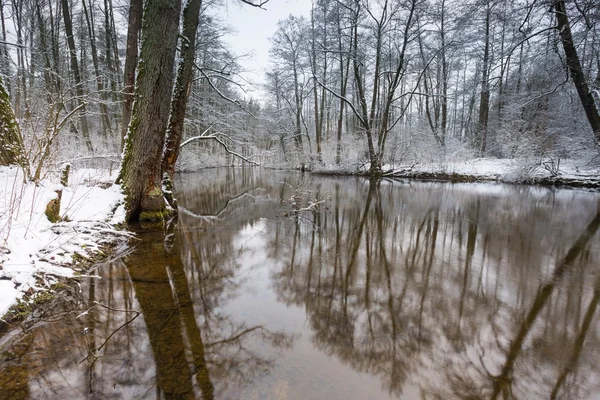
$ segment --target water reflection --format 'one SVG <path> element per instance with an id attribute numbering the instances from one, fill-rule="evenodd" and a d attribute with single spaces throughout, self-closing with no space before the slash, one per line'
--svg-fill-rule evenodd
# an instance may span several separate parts
<path id="1" fill-rule="evenodd" d="M 59 322 L 37 325 L 29 335 L 16 336 L 2 346 L 0 398 L 116 397 L 139 398 L 263 398 L 284 399 L 307 398 L 535 399 L 560 398 L 593 399 L 600 391 L 598 305 L 600 298 L 600 233 L 600 196 L 591 193 L 516 186 L 431 184 L 323 178 L 253 169 L 240 170 L 226 169 L 179 176 L 181 214 L 175 231 L 145 233 L 132 255 L 98 270 L 104 279 L 85 282 L 81 310 L 92 307 L 88 314 L 75 318 L 81 311 L 65 315 Z"/>

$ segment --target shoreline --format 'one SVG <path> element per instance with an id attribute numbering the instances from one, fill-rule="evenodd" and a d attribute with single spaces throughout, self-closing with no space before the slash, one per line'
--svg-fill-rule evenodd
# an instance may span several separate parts
<path id="1" fill-rule="evenodd" d="M 87 274 L 95 265 L 113 257 L 122 244 L 134 236 L 122 225 L 124 218 L 123 195 L 119 186 L 114 184 L 114 171 L 99 169 L 71 169 L 68 185 L 58 173 L 50 174 L 37 183 L 24 179 L 22 170 L 14 166 L 2 166 L 0 172 L 0 226 L 0 331 L 6 330 L 5 325 L 17 323 L 23 320 L 39 305 L 52 299 L 56 291 L 67 281 Z"/>
<path id="2" fill-rule="evenodd" d="M 8 310 L 4 315 L 0 316 L 0 339 L 8 333 L 13 330 L 19 328 L 26 331 L 45 315 L 45 309 L 57 300 L 64 301 L 66 297 L 74 297 L 73 293 L 82 279 L 97 279 L 96 275 L 91 275 L 95 269 L 107 263 L 118 259 L 128 253 L 131 246 L 130 242 L 135 238 L 127 231 L 123 230 L 123 235 L 114 235 L 105 243 L 84 255 L 75 252 L 72 262 L 60 266 L 73 270 L 73 275 L 67 276 L 53 275 L 54 282 L 44 287 L 38 287 L 34 290 L 30 289 L 21 296 Z M 34 319 L 24 327 L 30 318 Z M 39 273 L 46 277 L 51 274 Z"/>
<path id="3" fill-rule="evenodd" d="M 37 284 L 28 286 L 0 318 L 0 337 L 26 321 L 37 310 L 61 295 L 64 290 L 72 290 L 80 279 L 86 278 L 95 279 L 88 275 L 96 267 L 121 256 L 131 247 L 131 241 L 135 236 L 119 223 L 85 220 L 76 222 L 58 222 L 50 225 L 49 229 L 56 230 L 56 235 L 61 236 L 61 230 L 80 230 L 88 235 L 84 239 L 79 238 L 79 250 L 68 249 L 66 257 L 62 255 L 62 261 L 53 260 L 57 250 L 51 248 L 47 255 L 42 251 L 37 253 L 33 259 L 68 272 L 65 274 L 55 273 L 48 269 L 40 268 L 29 273 Z M 377 178 L 389 180 L 411 180 L 425 182 L 470 183 L 495 183 L 513 185 L 526 185 L 579 190 L 600 191 L 600 175 L 595 174 L 556 176 L 545 176 L 538 173 L 527 176 L 519 175 L 506 169 L 496 174 L 484 174 L 413 169 L 413 167 L 390 169 Z M 306 172 L 316 176 L 349 177 L 370 177 L 369 171 L 352 171 L 339 169 L 315 170 Z M 0 282 L 10 279 L 10 275 L 3 274 L 3 269 L 0 265 Z M 16 279 L 12 279 L 16 289 L 22 284 Z M 265 166 L 264 169 L 282 170 Z M 282 169 L 286 171 L 299 171 L 295 169 Z M 11 260 L 9 255 L 4 261 Z M 110 214 L 114 217 L 115 210 Z"/>
<path id="4" fill-rule="evenodd" d="M 600 191 L 600 176 L 580 179 L 568 177 L 530 177 L 519 179 L 509 179 L 502 177 L 497 177 L 468 174 L 441 172 L 430 172 L 420 171 L 418 172 L 402 173 L 384 172 L 378 179 L 409 180 L 428 182 L 455 183 L 494 183 L 538 186 L 571 189 L 587 189 Z M 341 176 L 349 177 L 354 176 L 359 177 L 370 178 L 369 172 L 327 171 L 321 171 L 317 170 L 309 173 L 319 176 Z"/>

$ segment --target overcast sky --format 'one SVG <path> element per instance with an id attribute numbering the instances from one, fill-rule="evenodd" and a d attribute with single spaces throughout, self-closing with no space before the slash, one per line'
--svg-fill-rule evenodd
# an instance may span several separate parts
<path id="1" fill-rule="evenodd" d="M 264 73 L 268 64 L 270 43 L 269 39 L 274 33 L 277 27 L 277 22 L 292 14 L 297 16 L 301 15 L 310 16 L 311 0 L 270 0 L 264 6 L 264 10 L 245 5 L 240 1 L 230 0 L 218 15 L 235 31 L 225 37 L 225 41 L 230 44 L 230 49 L 236 54 L 250 54 L 249 57 L 238 61 L 247 72 L 243 77 L 255 84 L 253 88 L 247 87 L 249 96 L 259 99 L 262 95 L 259 87 L 264 81 Z"/>

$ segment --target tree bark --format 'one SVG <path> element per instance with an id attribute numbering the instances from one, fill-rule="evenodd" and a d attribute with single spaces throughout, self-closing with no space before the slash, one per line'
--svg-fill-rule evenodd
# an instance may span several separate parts
<path id="1" fill-rule="evenodd" d="M 589 89 L 582 68 L 574 43 L 566 10 L 565 1 L 559 0 L 554 3 L 557 25 L 565 53 L 568 69 L 575 86 L 589 123 L 594 135 L 597 146 L 600 142 L 600 116 L 592 94 Z"/>
<path id="2" fill-rule="evenodd" d="M 161 185 L 161 162 L 169 114 L 172 91 L 174 62 L 178 34 L 179 17 L 181 5 L 180 0 L 147 0 L 144 9 L 141 49 L 131 121 L 129 126 L 121 169 L 121 177 L 126 199 L 126 221 L 145 220 L 163 220 L 166 215 L 166 206 Z"/>
<path id="3" fill-rule="evenodd" d="M 133 93 L 135 82 L 135 74 L 138 58 L 138 37 L 141 29 L 143 6 L 143 0 L 130 0 L 126 51 L 124 71 L 124 83 L 123 88 L 124 98 L 122 112 L 122 118 L 121 143 L 123 147 L 128 127 L 131 117 L 132 107 L 134 99 Z"/>
<path id="4" fill-rule="evenodd" d="M 162 175 L 166 173 L 172 182 L 176 162 L 179 154 L 179 150 L 183 134 L 185 116 L 194 68 L 196 37 L 202 0 L 188 0 L 183 11 L 183 37 L 181 46 L 180 57 L 181 61 L 178 67 L 173 98 L 171 102 L 171 109 L 162 161 Z"/>
<path id="5" fill-rule="evenodd" d="M 0 71 L 6 76 L 10 76 L 10 59 L 7 45 L 4 42 L 0 47 L 0 56 L 2 59 L 2 64 L 0 67 Z M 5 19 L 4 10 L 4 0 L 0 0 L 0 21 L 1 25 L 2 41 L 6 42 L 7 38 L 6 31 Z M 7 91 L 10 92 L 10 83 L 7 81 L 6 86 Z"/>
<path id="6" fill-rule="evenodd" d="M 26 167 L 25 156 L 25 152 L 23 143 L 18 124 L 15 117 L 14 111 L 11 105 L 8 93 L 0 75 L 0 165 L 7 165 L 16 164 Z"/>
<path id="7" fill-rule="evenodd" d="M 485 38 L 483 62 L 480 101 L 478 127 L 480 138 L 480 156 L 483 157 L 486 151 L 489 110 L 490 91 L 489 90 L 489 68 L 490 62 L 489 58 L 490 40 L 490 23 L 491 13 L 490 6 L 489 3 L 486 14 L 485 29 Z"/>

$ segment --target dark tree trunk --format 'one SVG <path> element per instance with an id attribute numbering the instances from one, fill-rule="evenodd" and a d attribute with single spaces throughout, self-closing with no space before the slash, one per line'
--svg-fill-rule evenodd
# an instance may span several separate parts
<path id="1" fill-rule="evenodd" d="M 97 89 L 101 96 L 102 100 L 99 105 L 102 117 L 103 135 L 105 139 L 112 131 L 106 103 L 107 98 L 100 73 L 98 59 L 98 55 L 96 43 L 96 39 L 91 3 L 88 11 L 87 3 L 86 5 L 87 0 L 83 0 L 82 4 L 88 30 L 88 34 L 90 42 L 91 52 L 93 65 L 96 81 Z"/>
<path id="2" fill-rule="evenodd" d="M 593 96 L 588 87 L 577 52 L 575 48 L 564 1 L 560 0 L 555 2 L 555 12 L 557 20 L 557 25 L 565 53 L 569 72 L 574 83 L 582 105 L 586 114 L 586 116 L 594 134 L 597 144 L 600 143 L 600 117 L 598 109 L 595 104 Z"/>
<path id="3" fill-rule="evenodd" d="M 166 206 L 161 185 L 161 163 L 172 93 L 174 61 L 177 42 L 180 10 L 181 4 L 179 0 L 147 0 L 144 9 L 141 50 L 131 119 L 127 136 L 121 170 L 121 176 L 126 198 L 126 220 L 161 220 L 165 218 Z"/>
<path id="4" fill-rule="evenodd" d="M 489 68 L 490 62 L 489 58 L 490 38 L 490 24 L 491 12 L 489 4 L 486 14 L 485 29 L 485 38 L 483 62 L 482 74 L 482 78 L 481 82 L 482 86 L 481 91 L 478 127 L 480 138 L 480 156 L 484 156 L 486 151 L 489 109 L 490 92 L 489 87 Z"/>
<path id="5" fill-rule="evenodd" d="M 361 125 L 366 135 L 369 159 L 371 164 L 370 171 L 372 175 L 378 175 L 381 170 L 378 154 L 376 153 L 371 130 L 369 114 L 367 109 L 367 105 L 360 62 L 358 58 L 358 38 L 359 40 L 358 30 L 359 8 L 354 13 L 353 19 L 352 34 L 353 45 L 351 54 L 353 61 L 353 69 L 358 99 L 360 105 L 359 112 L 355 112 L 355 116 L 362 118 L 361 119 Z"/>
<path id="6" fill-rule="evenodd" d="M 300 94 L 297 63 L 297 59 L 296 55 L 294 55 L 292 67 L 293 72 L 294 86 L 295 110 L 295 127 L 294 140 L 298 154 L 298 157 L 301 158 L 303 153 L 302 130 L 301 120 L 302 118 L 302 102 Z"/>
<path id="7" fill-rule="evenodd" d="M 441 76 L 442 82 L 442 91 L 440 99 L 441 105 L 441 119 L 440 134 L 442 147 L 445 147 L 446 138 L 447 136 L 448 114 L 448 106 L 447 102 L 449 73 L 448 75 L 448 64 L 446 56 L 445 23 L 445 1 L 443 0 L 441 4 L 441 26 L 440 30 L 441 48 L 441 54 L 440 54 L 442 66 L 442 72 Z"/>
<path id="8" fill-rule="evenodd" d="M 0 57 L 2 58 L 2 62 L 0 67 L 0 71 L 6 76 L 10 76 L 10 59 L 8 51 L 8 48 L 6 44 L 2 44 L 0 47 Z M 0 18 L 2 37 L 2 41 L 6 42 L 7 37 L 6 35 L 6 31 L 4 9 L 4 1 L 0 0 Z M 7 81 L 6 86 L 7 91 L 10 92 L 10 85 Z"/>
<path id="9" fill-rule="evenodd" d="M 343 48 L 342 43 L 342 29 L 340 12 L 340 8 L 338 4 L 337 13 L 337 22 L 336 26 L 337 30 L 338 50 L 339 54 L 340 82 L 340 88 L 339 111 L 337 125 L 337 135 L 336 158 L 336 163 L 338 166 L 341 162 L 341 151 L 342 133 L 344 114 L 344 109 L 345 103 L 344 99 L 346 96 L 347 85 L 349 73 L 350 57 L 346 57 L 346 63 L 344 66 L 344 58 L 342 55 Z M 352 48 L 352 44 L 350 44 L 350 48 Z"/>
<path id="10" fill-rule="evenodd" d="M 14 111 L 11 105 L 8 93 L 5 88 L 1 76 L 0 79 L 0 165 L 4 165 L 17 164 L 25 167 L 25 154 L 22 137 L 21 137 L 18 125 L 16 121 Z"/>
<path id="11" fill-rule="evenodd" d="M 137 65 L 138 51 L 138 36 L 141 29 L 143 6 L 143 0 L 131 0 L 129 10 L 129 19 L 124 71 L 124 82 L 123 89 L 124 97 L 122 113 L 122 132 L 121 137 L 123 146 L 125 137 L 131 117 L 131 113 L 134 98 L 133 94 L 135 82 L 135 73 Z"/>
<path id="12" fill-rule="evenodd" d="M 179 154 L 179 150 L 183 134 L 184 126 L 184 121 L 194 68 L 196 37 L 202 0 L 188 0 L 183 12 L 183 36 L 180 54 L 180 59 L 184 61 L 179 64 L 175 84 L 175 92 L 171 104 L 171 110 L 162 162 L 162 174 L 167 173 L 172 182 L 176 162 Z"/>
<path id="13" fill-rule="evenodd" d="M 314 121 L 315 125 L 315 135 L 317 158 L 318 163 L 322 163 L 321 145 L 322 141 L 322 123 L 323 109 L 324 103 L 319 101 L 319 86 L 316 80 L 313 80 Z M 313 5 L 313 10 L 311 10 L 311 51 L 310 49 L 311 66 L 313 77 L 317 78 L 317 69 L 318 65 L 316 46 L 316 34 L 317 36 L 315 25 L 315 9 Z M 326 73 L 326 60 L 323 60 L 324 69 L 324 73 L 322 77 L 323 85 L 325 85 Z M 325 100 L 322 96 L 321 100 Z"/>
<path id="14" fill-rule="evenodd" d="M 72 24 L 72 22 L 68 0 L 61 0 L 65 30 L 70 57 L 70 62 L 71 70 L 73 74 L 76 86 L 76 94 L 78 98 L 78 104 L 81 105 L 85 103 L 83 99 L 84 93 L 77 55 L 74 39 Z M 85 106 L 81 106 L 80 117 L 82 135 L 88 150 L 93 151 L 91 140 L 89 134 L 89 129 L 86 116 Z"/>
<path id="15" fill-rule="evenodd" d="M 43 58 L 44 66 L 44 70 L 43 74 L 47 93 L 47 99 L 50 104 L 53 100 L 53 95 L 58 94 L 59 87 L 55 83 L 57 80 L 56 74 L 52 73 L 52 68 L 50 60 L 50 56 L 48 50 L 49 47 L 47 41 L 48 34 L 47 33 L 45 21 L 42 15 L 41 8 L 38 0 L 35 1 L 35 10 L 39 28 L 39 35 L 40 43 L 42 47 L 41 51 Z"/>

